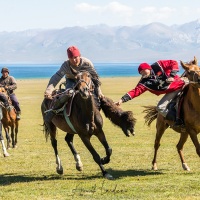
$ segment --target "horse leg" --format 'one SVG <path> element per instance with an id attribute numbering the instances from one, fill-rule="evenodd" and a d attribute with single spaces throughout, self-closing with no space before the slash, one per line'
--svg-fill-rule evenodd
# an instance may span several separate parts
<path id="1" fill-rule="evenodd" d="M 4 128 L 6 136 L 7 144 L 7 149 L 10 149 L 11 147 L 10 143 L 11 145 L 11 139 L 9 133 L 9 127 L 6 128 Z"/>
<path id="2" fill-rule="evenodd" d="M 14 126 L 11 126 L 11 133 L 12 143 L 12 147 L 15 148 L 15 140 L 14 135 L 15 137 L 14 132 Z"/>
<path id="3" fill-rule="evenodd" d="M 110 180 L 114 179 L 113 178 L 112 175 L 109 174 L 105 169 L 101 161 L 101 159 L 99 155 L 93 147 L 90 141 L 90 137 L 81 136 L 79 135 L 81 138 L 81 139 L 85 145 L 92 155 L 94 160 L 99 166 L 101 170 L 104 177 Z"/>
<path id="4" fill-rule="evenodd" d="M 160 146 L 160 141 L 164 133 L 168 126 L 168 124 L 167 126 L 164 122 L 164 118 L 160 116 L 160 118 L 159 116 L 156 123 L 156 127 L 157 133 L 156 131 L 156 136 L 154 144 L 154 157 L 152 161 L 152 170 L 156 170 L 158 169 L 157 166 L 157 152 Z"/>
<path id="5" fill-rule="evenodd" d="M 196 152 L 200 158 L 200 145 L 198 140 L 196 131 L 194 131 L 190 129 L 189 134 L 192 141 L 196 149 Z"/>
<path id="6" fill-rule="evenodd" d="M 74 156 L 74 158 L 76 162 L 76 168 L 78 171 L 82 171 L 83 169 L 83 165 L 80 158 L 80 155 L 79 155 L 74 147 L 73 142 L 74 134 L 67 133 L 65 137 L 65 141 L 66 141 L 71 151 Z"/>
<path id="7" fill-rule="evenodd" d="M 63 169 L 60 158 L 59 159 L 57 147 L 56 132 L 56 128 L 52 123 L 48 125 L 50 126 L 48 127 L 51 127 L 50 131 L 51 141 L 52 147 L 53 147 L 56 158 L 56 162 L 57 166 L 56 169 L 57 173 L 61 175 L 62 173 L 63 175 Z"/>
<path id="8" fill-rule="evenodd" d="M 3 153 L 4 157 L 8 157 L 9 155 L 9 154 L 6 149 L 3 138 L 2 140 L 0 140 L 1 141 Z"/>
<path id="9" fill-rule="evenodd" d="M 190 169 L 185 161 L 183 153 L 183 147 L 185 143 L 186 142 L 188 137 L 188 133 L 179 133 L 181 134 L 180 137 L 179 141 L 176 147 L 177 147 L 177 150 L 181 160 L 182 166 L 184 170 L 190 171 Z"/>
<path id="10" fill-rule="evenodd" d="M 112 150 L 109 146 L 106 139 L 104 132 L 102 130 L 102 132 L 97 134 L 96 136 L 97 136 L 99 140 L 102 144 L 104 147 L 106 151 L 106 157 L 102 158 L 101 157 L 101 162 L 103 165 L 108 163 L 110 162 L 110 158 L 112 153 Z"/>
<path id="11" fill-rule="evenodd" d="M 18 130 L 18 126 L 15 126 L 15 141 L 14 139 L 15 146 L 17 146 L 17 142 Z"/>

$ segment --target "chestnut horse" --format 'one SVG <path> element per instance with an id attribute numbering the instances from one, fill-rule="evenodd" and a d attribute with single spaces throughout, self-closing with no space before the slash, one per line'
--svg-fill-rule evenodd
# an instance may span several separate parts
<path id="1" fill-rule="evenodd" d="M 12 137 L 12 147 L 15 148 L 17 143 L 17 138 L 19 122 L 17 119 L 16 111 L 14 107 L 13 107 L 9 97 L 4 87 L 0 87 L 0 92 L 4 94 L 8 99 L 10 109 L 9 111 L 4 107 L 6 106 L 2 105 L 3 118 L 2 119 L 2 124 L 6 134 L 7 144 L 7 148 L 9 149 L 11 147 L 10 142 L 11 144 L 11 140 Z M 11 137 L 10 139 L 10 131 L 11 133 Z"/>
<path id="2" fill-rule="evenodd" d="M 83 165 L 79 155 L 74 147 L 73 142 L 74 134 L 78 134 L 82 141 L 85 145 L 92 155 L 94 160 L 99 166 L 104 177 L 108 179 L 113 179 L 112 175 L 105 170 L 104 165 L 110 162 L 110 158 L 112 153 L 112 150 L 108 144 L 104 132 L 102 128 L 103 124 L 103 120 L 99 110 L 96 106 L 93 96 L 91 92 L 92 88 L 92 83 L 91 76 L 87 71 L 82 71 L 77 74 L 77 83 L 75 87 L 75 94 L 73 100 L 70 117 L 65 114 L 66 108 L 64 109 L 63 114 L 56 115 L 48 125 L 44 123 L 45 133 L 47 138 L 50 133 L 51 143 L 55 153 L 56 158 L 57 170 L 57 174 L 63 174 L 63 168 L 58 153 L 56 135 L 56 127 L 67 133 L 65 139 L 73 155 L 76 162 L 76 170 L 83 171 Z M 120 110 L 116 111 L 116 112 L 120 119 L 121 115 L 123 117 L 120 120 L 125 123 L 117 122 L 116 125 L 125 124 L 128 126 L 123 128 L 125 135 L 129 136 L 128 130 L 133 134 L 134 130 L 135 119 L 133 117 L 130 113 L 126 115 Z M 96 136 L 104 147 L 105 148 L 106 156 L 101 158 L 91 143 L 90 139 L 92 135 Z M 44 99 L 41 106 L 42 113 L 44 119 L 45 115 L 45 110 L 50 109 L 51 100 Z M 106 97 L 105 98 L 103 107 L 105 108 Z M 114 106 L 116 110 L 119 107 Z"/>
<path id="3" fill-rule="evenodd" d="M 181 108 L 182 117 L 185 124 L 184 128 L 182 127 L 176 127 L 178 128 L 173 127 L 173 122 L 165 119 L 162 115 L 158 113 L 155 106 L 146 106 L 144 112 L 148 113 L 145 116 L 145 121 L 149 127 L 153 120 L 157 118 L 156 129 L 157 129 L 154 147 L 154 157 L 152 163 L 152 169 L 157 171 L 157 152 L 160 145 L 160 140 L 166 129 L 170 126 L 175 131 L 180 133 L 180 138 L 178 143 L 176 147 L 184 170 L 191 171 L 185 160 L 183 154 L 183 147 L 189 135 L 196 149 L 196 153 L 200 156 L 200 144 L 198 140 L 197 135 L 200 131 L 200 120 L 199 122 L 200 114 L 200 68 L 197 64 L 197 60 L 194 56 L 194 60 L 188 63 L 184 63 L 180 61 L 181 65 L 185 71 L 185 75 L 188 79 L 189 84 L 187 85 L 186 90 L 184 94 L 183 101 Z"/>

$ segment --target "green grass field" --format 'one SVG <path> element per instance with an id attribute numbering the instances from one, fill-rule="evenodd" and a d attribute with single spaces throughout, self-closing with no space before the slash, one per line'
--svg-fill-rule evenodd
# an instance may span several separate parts
<path id="1" fill-rule="evenodd" d="M 69 199 L 102 199 L 106 200 L 127 199 L 179 199 L 183 200 L 196 199 L 200 199 L 200 160 L 196 153 L 194 146 L 189 138 L 184 147 L 185 158 L 191 170 L 189 173 L 182 170 L 181 163 L 176 148 L 179 138 L 179 134 L 170 129 L 166 131 L 161 141 L 161 146 L 158 153 L 158 171 L 151 171 L 151 162 L 153 157 L 155 133 L 155 123 L 154 121 L 149 129 L 144 123 L 144 114 L 142 113 L 144 105 L 155 105 L 161 97 L 158 97 L 148 92 L 132 100 L 121 105 L 123 110 L 132 110 L 137 121 L 135 128 L 136 136 L 126 137 L 120 129 L 112 124 L 108 119 L 103 116 L 104 120 L 104 130 L 109 144 L 113 150 L 110 163 L 105 166 L 108 172 L 114 176 L 115 180 L 107 180 L 102 177 L 99 167 L 93 160 L 92 156 L 82 143 L 78 136 L 75 136 L 74 141 L 75 146 L 80 154 L 84 167 L 83 172 L 78 172 L 75 167 L 75 162 L 72 154 L 64 140 L 65 133 L 58 129 L 58 147 L 59 153 L 65 173 L 61 176 L 56 173 L 56 168 L 54 152 L 49 140 L 46 142 L 41 126 L 43 122 L 41 116 L 40 107 L 48 80 L 18 80 L 18 88 L 16 92 L 21 105 L 22 113 L 19 129 L 18 144 L 16 149 L 9 149 L 10 157 L 4 158 L 0 150 L 0 199 L 16 200 L 31 199 L 51 200 L 56 199 L 62 200 Z M 139 78 L 102 78 L 102 92 L 108 97 L 116 101 L 129 90 L 135 86 Z M 94 136 L 92 140 L 95 147 L 101 156 L 105 156 L 104 149 Z"/>

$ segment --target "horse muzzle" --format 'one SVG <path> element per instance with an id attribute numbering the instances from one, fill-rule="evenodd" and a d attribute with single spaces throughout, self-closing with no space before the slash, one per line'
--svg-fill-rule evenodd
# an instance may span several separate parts
<path id="1" fill-rule="evenodd" d="M 79 92 L 82 98 L 85 99 L 89 98 L 90 94 L 90 92 L 88 88 L 86 87 L 81 89 L 80 88 Z"/>

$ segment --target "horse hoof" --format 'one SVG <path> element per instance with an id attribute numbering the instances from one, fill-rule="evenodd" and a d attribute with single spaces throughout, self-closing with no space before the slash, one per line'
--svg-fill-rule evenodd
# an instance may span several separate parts
<path id="1" fill-rule="evenodd" d="M 4 157 L 9 157 L 10 156 L 9 153 L 4 153 Z"/>
<path id="2" fill-rule="evenodd" d="M 152 170 L 156 171 L 157 169 L 158 171 L 157 165 L 155 163 L 152 167 Z"/>
<path id="3" fill-rule="evenodd" d="M 79 171 L 83 171 L 83 166 L 76 166 L 76 169 Z"/>
<path id="4" fill-rule="evenodd" d="M 56 170 L 59 175 L 62 175 L 63 173 L 63 168 L 59 169 L 57 168 Z"/>
<path id="5" fill-rule="evenodd" d="M 113 176 L 108 173 L 107 172 L 104 176 L 104 178 L 108 179 L 109 180 L 113 180 L 114 179 Z"/>
<path id="6" fill-rule="evenodd" d="M 83 166 L 82 162 L 78 162 L 80 163 L 76 163 L 76 169 L 79 171 L 83 171 Z"/>
<path id="7" fill-rule="evenodd" d="M 182 166 L 184 170 L 189 171 L 190 171 L 190 169 L 186 163 L 183 163 Z"/>

